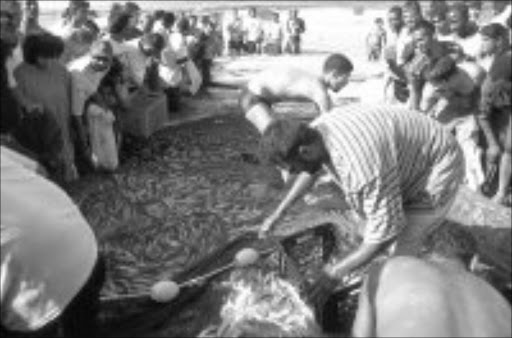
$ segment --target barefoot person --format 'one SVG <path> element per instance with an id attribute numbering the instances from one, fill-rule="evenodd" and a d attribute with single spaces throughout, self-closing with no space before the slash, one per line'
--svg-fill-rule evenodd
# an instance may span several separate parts
<path id="1" fill-rule="evenodd" d="M 333 54 L 328 57 L 324 63 L 322 76 L 318 76 L 299 69 L 292 68 L 267 70 L 260 73 L 250 80 L 242 91 L 240 102 L 242 108 L 245 114 L 245 118 L 255 126 L 261 134 L 265 129 L 273 119 L 272 104 L 282 101 L 304 99 L 314 102 L 321 114 L 327 112 L 331 109 L 332 104 L 328 91 L 338 92 L 347 84 L 353 68 L 351 61 L 343 55 L 339 54 Z"/>
<path id="2" fill-rule="evenodd" d="M 390 258 L 385 263 L 372 265 L 361 290 L 356 318 L 353 325 L 352 336 L 359 337 L 510 337 L 512 333 L 511 326 L 511 309 L 505 298 L 487 282 L 473 274 L 469 270 L 472 257 L 476 254 L 477 246 L 475 238 L 461 225 L 450 223 L 445 223 L 430 235 L 423 243 L 425 257 L 421 258 L 403 256 Z"/>
<path id="3" fill-rule="evenodd" d="M 295 201 L 309 190 L 323 169 L 328 172 L 343 194 L 347 203 L 365 222 L 360 231 L 364 240 L 357 249 L 342 260 L 325 266 L 319 290 L 344 277 L 369 262 L 393 242 L 395 254 L 415 254 L 423 237 L 440 224 L 453 202 L 464 174 L 464 161 L 462 152 L 457 142 L 447 129 L 434 120 L 422 114 L 395 106 L 378 106 L 351 105 L 333 109 L 330 113 L 321 116 L 310 125 L 292 120 L 282 119 L 272 122 L 264 132 L 261 142 L 262 156 L 269 162 L 299 174 L 292 187 L 275 211 L 265 220 L 260 229 L 260 237 L 266 237 Z"/>

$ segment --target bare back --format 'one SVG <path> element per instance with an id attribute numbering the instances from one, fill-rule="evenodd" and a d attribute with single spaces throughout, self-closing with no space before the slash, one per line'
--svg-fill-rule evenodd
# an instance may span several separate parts
<path id="1" fill-rule="evenodd" d="M 325 85 L 321 82 L 320 77 L 300 69 L 294 68 L 276 68 L 263 71 L 250 80 L 247 85 L 248 90 L 255 95 L 262 97 L 268 102 L 273 103 L 284 101 L 289 101 L 306 100 L 316 103 L 320 111 L 323 112 L 330 110 L 330 99 Z"/>
<path id="2" fill-rule="evenodd" d="M 367 295 L 367 301 L 361 301 L 353 332 L 357 335 L 421 337 L 431 336 L 478 337 L 486 336 L 495 337 L 510 337 L 512 333 L 510 305 L 495 289 L 486 282 L 460 267 L 448 266 L 411 257 L 402 256 L 391 259 L 377 272 L 378 276 L 373 276 L 374 290 Z M 368 290 L 372 290 L 372 282 L 367 283 Z"/>

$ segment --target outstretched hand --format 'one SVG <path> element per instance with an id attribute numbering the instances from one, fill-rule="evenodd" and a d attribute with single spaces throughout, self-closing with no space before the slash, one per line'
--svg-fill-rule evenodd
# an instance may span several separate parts
<path id="1" fill-rule="evenodd" d="M 268 237 L 269 232 L 271 231 L 276 222 L 280 219 L 280 215 L 274 214 L 271 215 L 265 219 L 260 228 L 258 234 L 259 238 L 263 239 Z"/>

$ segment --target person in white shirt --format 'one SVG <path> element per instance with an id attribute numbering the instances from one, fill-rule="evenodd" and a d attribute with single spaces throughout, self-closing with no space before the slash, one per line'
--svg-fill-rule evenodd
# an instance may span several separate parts
<path id="1" fill-rule="evenodd" d="M 3 145 L 0 149 L 1 186 L 0 217 L 1 278 L 0 283 L 1 324 L 0 333 L 4 336 L 28 337 L 33 336 L 56 336 L 61 332 L 66 336 L 82 336 L 93 337 L 97 335 L 96 317 L 99 309 L 99 295 L 105 278 L 104 265 L 94 233 L 76 205 L 62 189 L 17 161 Z"/>
<path id="2" fill-rule="evenodd" d="M 244 46 L 244 41 L 243 22 L 241 18 L 237 9 L 234 9 L 232 13 L 232 17 L 226 19 L 226 23 L 223 28 L 226 37 L 225 44 L 225 55 L 239 55 L 243 52 Z"/>
<path id="3" fill-rule="evenodd" d="M 261 44 L 263 37 L 263 32 L 261 20 L 256 16 L 256 8 L 250 8 L 248 13 L 248 17 L 244 19 L 245 43 L 245 49 L 248 54 L 255 54 L 261 52 Z"/>
<path id="4" fill-rule="evenodd" d="M 279 13 L 275 12 L 277 13 L 273 13 L 273 21 L 267 24 L 265 31 L 265 42 L 264 48 L 266 52 L 270 54 L 275 55 L 281 54 L 282 50 L 283 36 L 283 27 L 280 21 Z"/>
<path id="5" fill-rule="evenodd" d="M 469 20 L 469 10 L 467 4 L 460 2 L 455 2 L 449 7 L 448 16 L 451 34 L 440 38 L 440 41 L 447 41 L 456 43 L 460 47 L 459 54 L 460 52 L 459 61 L 468 60 L 474 61 L 480 57 L 481 45 L 481 38 L 479 34 L 477 34 L 478 30 L 477 26 Z"/>

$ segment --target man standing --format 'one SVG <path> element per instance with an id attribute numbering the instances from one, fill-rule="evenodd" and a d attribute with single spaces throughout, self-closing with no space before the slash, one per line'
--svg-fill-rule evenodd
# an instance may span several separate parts
<path id="1" fill-rule="evenodd" d="M 360 232 L 364 240 L 357 249 L 343 259 L 326 265 L 323 270 L 324 275 L 319 279 L 318 289 L 313 291 L 313 299 L 355 270 L 372 261 L 374 257 L 394 243 L 393 251 L 397 254 L 416 254 L 422 239 L 440 224 L 447 213 L 456 195 L 464 174 L 464 161 L 462 152 L 457 142 L 447 129 L 434 120 L 422 114 L 395 106 L 378 106 L 351 105 L 335 108 L 329 113 L 321 116 L 310 125 L 292 120 L 278 120 L 271 123 L 264 132 L 261 142 L 262 155 L 270 162 L 293 173 L 299 174 L 289 192 L 272 214 L 265 220 L 260 229 L 260 236 L 265 237 L 293 204 L 311 188 L 324 169 L 331 175 L 333 181 L 341 190 L 348 205 L 366 222 Z"/>
<path id="2" fill-rule="evenodd" d="M 286 51 L 292 54 L 301 54 L 301 36 L 305 31 L 305 23 L 303 19 L 298 17 L 298 10 L 290 10 L 290 17 L 287 22 L 286 26 L 287 40 L 287 44 L 285 48 Z"/>
<path id="3" fill-rule="evenodd" d="M 261 52 L 261 44 L 263 37 L 263 32 L 261 20 L 256 16 L 256 8 L 250 8 L 248 12 L 248 17 L 244 20 L 245 42 L 245 49 L 248 54 L 256 54 Z"/>

